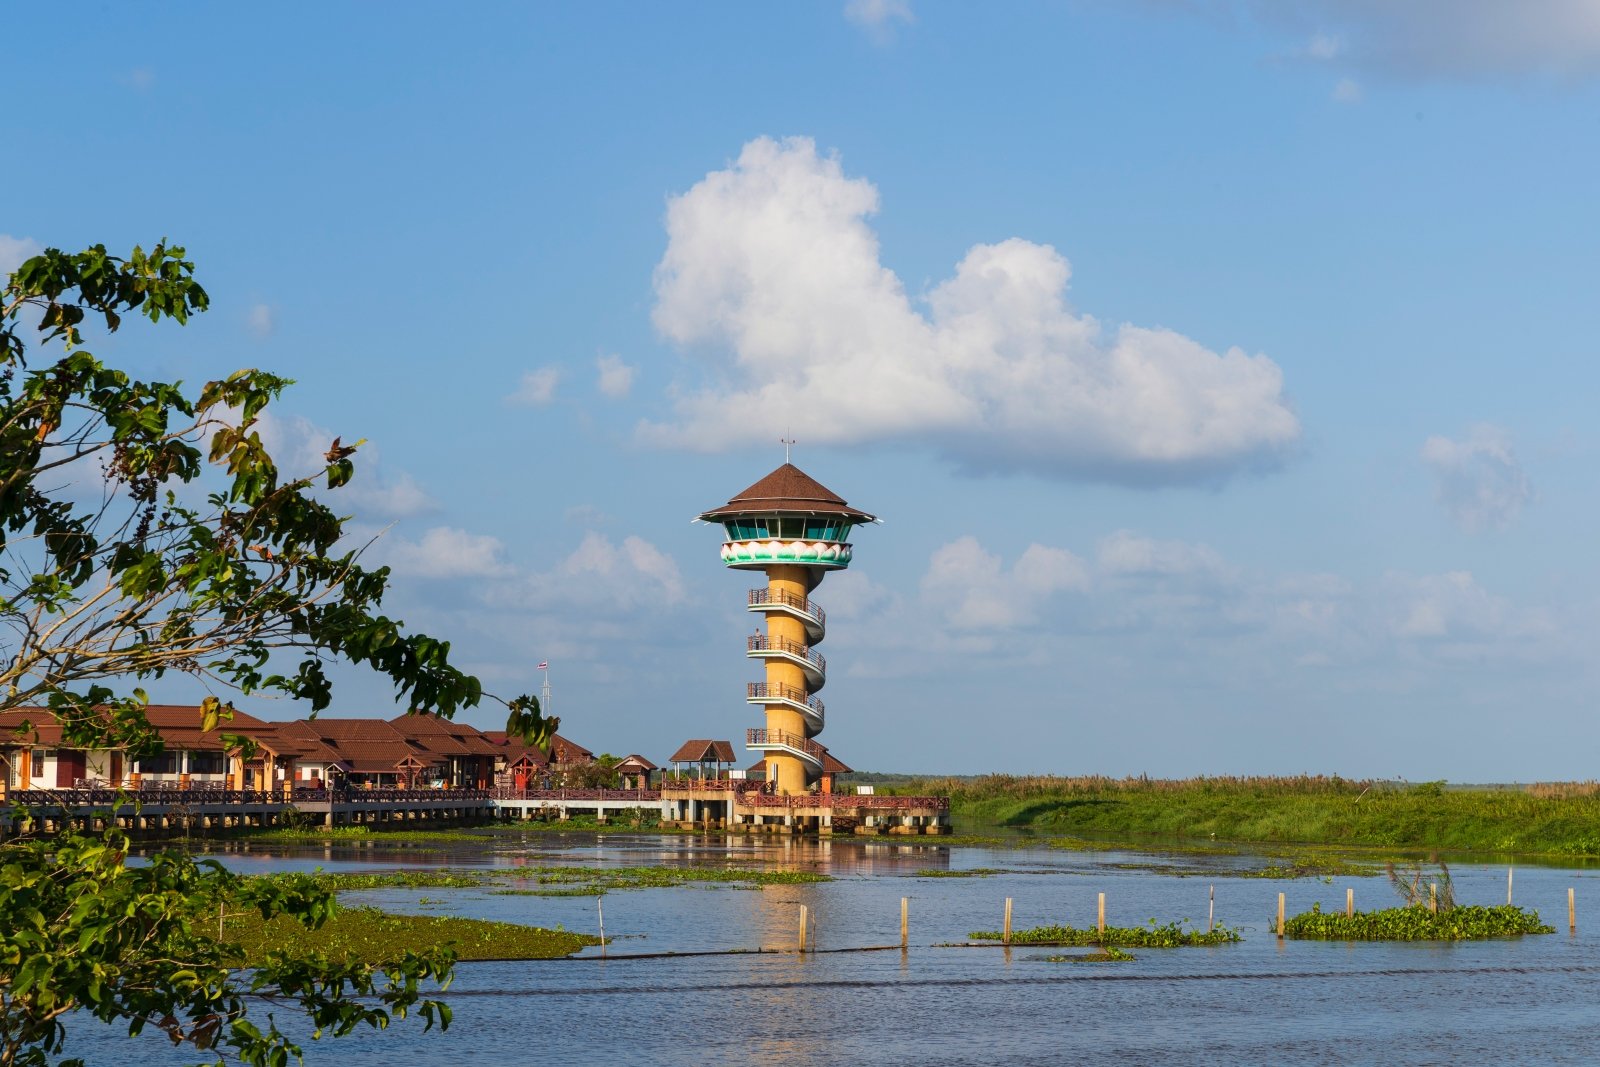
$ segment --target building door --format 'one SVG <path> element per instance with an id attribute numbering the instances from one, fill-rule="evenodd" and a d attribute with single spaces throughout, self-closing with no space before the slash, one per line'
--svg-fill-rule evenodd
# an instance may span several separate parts
<path id="1" fill-rule="evenodd" d="M 57 788 L 73 788 L 78 780 L 86 776 L 86 755 L 83 751 L 61 749 L 57 751 Z"/>

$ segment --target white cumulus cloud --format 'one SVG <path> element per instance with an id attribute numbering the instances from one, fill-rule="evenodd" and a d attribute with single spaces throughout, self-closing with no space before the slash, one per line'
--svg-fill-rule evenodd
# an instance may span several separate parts
<path id="1" fill-rule="evenodd" d="M 628 536 L 619 544 L 599 532 L 589 531 L 571 554 L 548 571 L 527 575 L 522 582 L 504 584 L 488 593 L 490 603 L 571 607 L 587 614 L 623 614 L 643 608 L 658 609 L 683 602 L 686 589 L 675 561 L 650 542 L 636 536 Z"/>
<path id="2" fill-rule="evenodd" d="M 1384 584 L 1392 606 L 1391 628 L 1400 637 L 1433 640 L 1446 639 L 1495 641 L 1509 644 L 1518 639 L 1549 637 L 1554 627 L 1542 611 L 1518 608 L 1505 598 L 1489 592 L 1467 571 L 1453 571 L 1440 574 L 1416 576 L 1401 574 L 1386 575 Z"/>
<path id="3" fill-rule="evenodd" d="M 627 396 L 631 390 L 637 369 L 627 364 L 617 355 L 602 355 L 596 360 L 597 376 L 597 387 L 602 394 L 610 398 L 619 399 Z"/>
<path id="4" fill-rule="evenodd" d="M 1531 483 L 1516 458 L 1507 433 L 1499 427 L 1485 424 L 1473 427 L 1465 439 L 1457 440 L 1438 435 L 1429 437 L 1420 453 L 1433 477 L 1436 500 L 1457 524 L 1470 531 L 1504 528 L 1516 519 L 1524 505 L 1532 499 Z"/>
<path id="5" fill-rule="evenodd" d="M 1069 550 L 1032 543 L 1008 570 L 1000 557 L 986 550 L 976 538 L 967 535 L 934 551 L 921 584 L 924 600 L 941 610 L 947 624 L 957 630 L 1010 629 L 1033 622 L 1044 604 L 1059 593 L 1085 591 L 1089 585 L 1089 570 L 1081 559 Z"/>
<path id="6" fill-rule="evenodd" d="M 339 503 L 352 506 L 361 519 L 388 519 L 410 517 L 434 510 L 435 503 L 408 472 L 391 470 L 383 464 L 378 449 L 370 442 L 363 445 L 353 459 L 357 471 L 351 481 L 336 491 Z M 301 416 L 280 414 L 269 410 L 260 415 L 256 428 L 269 452 L 286 476 L 301 477 L 327 466 L 325 456 L 336 434 Z M 356 439 L 345 435 L 342 443 L 351 444 Z"/>
<path id="7" fill-rule="evenodd" d="M 848 0 L 844 8 L 844 13 L 847 20 L 864 30 L 878 43 L 886 43 L 891 40 L 896 23 L 911 24 L 916 21 L 909 0 Z"/>
<path id="8" fill-rule="evenodd" d="M 43 247 L 31 238 L 14 236 L 0 232 L 0 278 L 7 277 L 19 267 L 24 261 L 41 252 Z"/>
<path id="9" fill-rule="evenodd" d="M 513 569 L 503 560 L 504 544 L 496 537 L 474 534 L 454 527 L 433 527 L 417 542 L 393 535 L 379 542 L 381 554 L 400 575 L 428 578 L 455 578 L 496 577 L 508 574 Z"/>
<path id="10" fill-rule="evenodd" d="M 250 332 L 259 338 L 266 338 L 274 332 L 276 324 L 276 316 L 274 308 L 270 305 L 263 303 L 256 303 L 247 311 L 246 324 Z"/>
<path id="11" fill-rule="evenodd" d="M 561 376 L 559 368 L 547 366 L 523 374 L 518 388 L 506 398 L 513 405 L 535 407 L 546 406 L 552 402 Z"/>
<path id="12" fill-rule="evenodd" d="M 1098 566 L 1107 575 L 1164 575 L 1168 576 L 1225 574 L 1229 568 L 1218 554 L 1207 546 L 1172 540 L 1159 540 L 1123 530 L 1107 536 L 1099 543 Z"/>
<path id="13" fill-rule="evenodd" d="M 714 451 L 768 438 L 773 426 L 791 425 L 812 444 L 922 441 L 970 470 L 1026 470 L 1051 476 L 1143 483 L 1213 480 L 1243 468 L 1274 464 L 1299 440 L 1300 424 L 1284 398 L 1282 372 L 1271 359 L 1232 348 L 1219 354 L 1172 330 L 1126 325 L 1109 329 L 1066 302 L 1070 265 L 1054 248 L 1017 238 L 972 247 L 950 277 L 914 303 L 898 277 L 880 262 L 877 237 L 866 219 L 878 209 L 877 189 L 865 179 L 846 177 L 837 158 L 819 155 L 811 139 L 756 139 L 745 146 L 738 160 L 669 202 L 668 248 L 656 271 L 655 325 L 668 339 L 708 355 L 712 381 L 679 397 L 674 421 L 641 424 L 641 434 L 657 443 Z"/>

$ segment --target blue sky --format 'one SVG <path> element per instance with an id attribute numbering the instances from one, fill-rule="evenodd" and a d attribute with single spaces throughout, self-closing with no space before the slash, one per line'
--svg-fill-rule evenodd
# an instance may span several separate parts
<path id="1" fill-rule="evenodd" d="M 213 297 L 212 311 L 183 331 L 129 328 L 96 350 L 147 373 L 200 381 L 249 364 L 298 379 L 269 429 L 289 456 L 314 457 L 334 434 L 369 440 L 344 504 L 396 572 L 393 613 L 441 637 L 498 693 L 534 690 L 547 659 L 565 732 L 593 748 L 663 757 L 687 736 L 739 737 L 760 715 L 742 702 L 745 578 L 720 567 L 717 531 L 687 521 L 777 466 L 788 433 L 800 467 L 886 522 L 858 534 L 856 562 L 817 591 L 830 616 L 827 744 L 857 769 L 1159 774 L 1320 772 L 1480 781 L 1594 777 L 1600 572 L 1594 560 L 1600 176 L 1600 12 L 1587 0 L 1183 2 L 974 5 L 858 0 L 846 5 L 327 5 L 307 14 L 175 7 L 13 12 L 3 76 L 15 113 L 0 225 L 0 265 L 45 245 L 184 243 Z M 387 713 L 389 695 L 356 674 L 343 677 L 334 714 Z"/>

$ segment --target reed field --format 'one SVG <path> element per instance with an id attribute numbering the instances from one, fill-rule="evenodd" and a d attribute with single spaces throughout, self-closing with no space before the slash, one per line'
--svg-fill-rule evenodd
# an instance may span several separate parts
<path id="1" fill-rule="evenodd" d="M 959 833 L 984 824 L 1051 834 L 1097 835 L 1122 839 L 1152 838 L 1569 856 L 1600 856 L 1600 786 L 1595 783 L 1541 783 L 1529 786 L 1447 787 L 1442 781 L 1416 784 L 1343 779 L 1337 776 L 1259 777 L 1207 777 L 1180 779 L 992 775 L 974 778 L 920 778 L 879 785 L 880 793 L 949 795 Z"/>

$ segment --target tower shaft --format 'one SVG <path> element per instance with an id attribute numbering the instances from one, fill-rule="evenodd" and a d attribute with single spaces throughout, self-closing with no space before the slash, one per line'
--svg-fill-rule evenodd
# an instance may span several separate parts
<path id="1" fill-rule="evenodd" d="M 767 776 L 775 791 L 784 795 L 807 792 L 820 775 L 821 766 L 776 749 L 766 755 Z M 769 599 L 774 603 L 791 604 L 797 601 L 809 602 L 809 594 L 815 584 L 820 584 L 821 575 L 799 566 L 777 565 L 766 569 Z M 779 649 L 797 647 L 808 648 L 813 644 L 802 621 L 785 612 L 768 612 L 765 619 L 769 647 Z M 808 701 L 812 692 L 804 669 L 785 658 L 768 656 L 765 663 L 768 694 L 799 690 Z M 819 731 L 811 729 L 802 713 L 787 704 L 768 703 L 764 708 L 768 737 L 798 736 L 809 739 Z"/>

